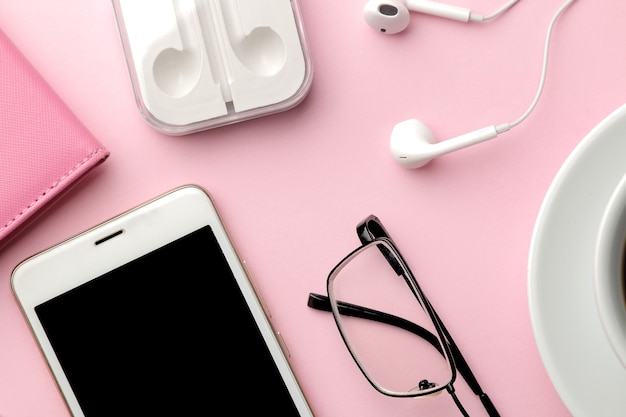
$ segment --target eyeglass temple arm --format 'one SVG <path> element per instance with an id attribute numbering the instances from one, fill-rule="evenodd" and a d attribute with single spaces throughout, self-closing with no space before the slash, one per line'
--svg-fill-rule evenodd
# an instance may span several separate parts
<path id="1" fill-rule="evenodd" d="M 402 328 L 413 333 L 429 342 L 434 347 L 443 355 L 442 348 L 437 337 L 429 331 L 418 325 L 396 316 L 353 304 L 339 302 L 339 313 L 354 317 L 372 320 Z M 488 396 L 481 388 L 463 356 L 438 316 L 436 318 L 441 325 L 444 335 L 447 339 L 448 344 L 457 369 L 466 381 L 474 393 L 478 396 L 490 417 L 501 417 Z M 331 312 L 332 310 L 328 297 L 310 292 L 307 305 L 312 308 L 319 310 Z"/>
<path id="2" fill-rule="evenodd" d="M 338 306 L 340 314 L 348 316 L 366 319 L 379 322 L 401 328 L 415 334 L 428 342 L 442 354 L 444 353 L 438 339 L 435 335 L 426 329 L 414 323 L 399 317 L 375 310 L 344 302 L 339 302 Z M 315 309 L 331 312 L 332 310 L 329 298 L 319 294 L 309 293 L 308 306 Z"/>
<path id="3" fill-rule="evenodd" d="M 440 325 L 442 331 L 446 339 L 453 357 L 457 366 L 457 368 L 472 390 L 474 394 L 478 396 L 487 412 L 490 417 L 501 417 L 488 395 L 484 392 L 456 344 L 445 326 L 432 306 L 431 309 Z"/>

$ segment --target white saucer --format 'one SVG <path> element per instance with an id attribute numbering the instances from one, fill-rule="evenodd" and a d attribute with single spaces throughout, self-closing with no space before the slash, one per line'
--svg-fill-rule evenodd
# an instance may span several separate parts
<path id="1" fill-rule="evenodd" d="M 583 139 L 561 167 L 546 195 L 537 219 L 530 248 L 528 286 L 531 319 L 538 348 L 544 364 L 553 384 L 564 403 L 575 417 L 626 416 L 626 371 L 611 348 L 602 328 L 594 300 L 593 267 L 594 244 L 601 217 L 611 194 L 626 171 L 626 104 L 607 117 Z"/>

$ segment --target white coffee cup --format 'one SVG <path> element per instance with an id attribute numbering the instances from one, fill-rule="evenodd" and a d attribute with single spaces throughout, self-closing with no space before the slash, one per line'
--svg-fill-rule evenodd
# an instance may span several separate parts
<path id="1" fill-rule="evenodd" d="M 626 236 L 626 174 L 614 190 L 602 216 L 595 243 L 594 280 L 595 299 L 601 323 L 604 331 L 611 346 L 624 367 L 626 367 L 626 303 L 625 264 L 626 256 L 625 252 Z"/>

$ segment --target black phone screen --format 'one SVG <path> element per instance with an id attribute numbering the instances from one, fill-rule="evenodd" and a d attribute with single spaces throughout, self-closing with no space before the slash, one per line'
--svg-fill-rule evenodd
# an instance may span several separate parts
<path id="1" fill-rule="evenodd" d="M 212 229 L 207 226 L 35 307 L 37 314 L 86 417 L 137 415 L 153 416 L 208 415 L 218 412 L 233 415 L 245 415 L 253 409 L 254 413 L 292 417 L 299 415 L 214 235 Z"/>

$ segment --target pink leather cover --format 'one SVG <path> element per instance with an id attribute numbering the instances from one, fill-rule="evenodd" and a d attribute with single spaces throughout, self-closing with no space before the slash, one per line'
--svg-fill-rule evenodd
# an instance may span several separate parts
<path id="1" fill-rule="evenodd" d="M 106 159 L 110 153 L 87 130 L 0 29 L 0 248 L 27 223 L 86 173 Z"/>

